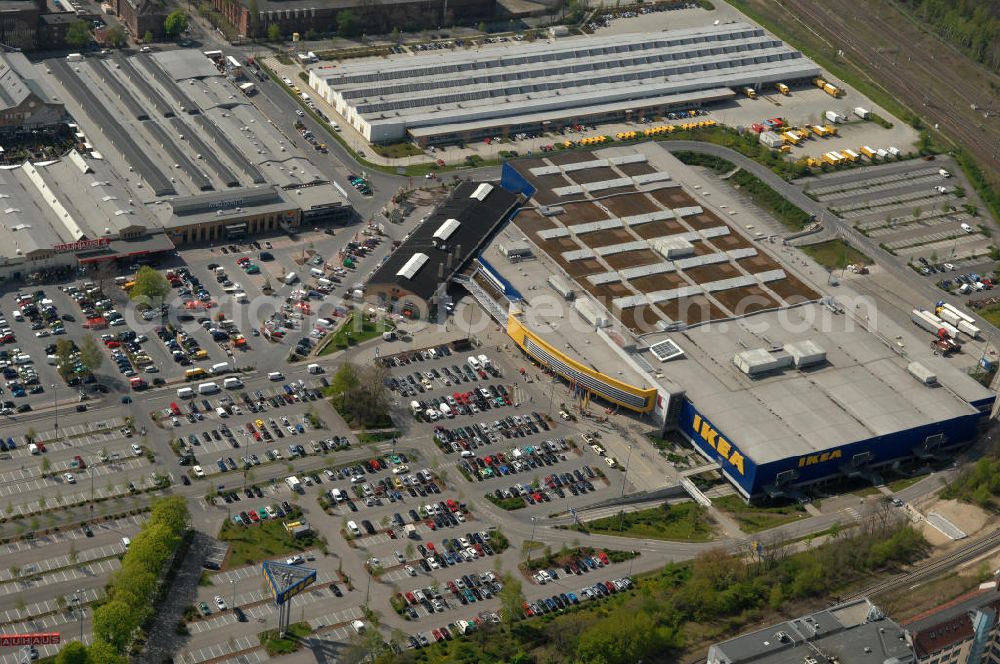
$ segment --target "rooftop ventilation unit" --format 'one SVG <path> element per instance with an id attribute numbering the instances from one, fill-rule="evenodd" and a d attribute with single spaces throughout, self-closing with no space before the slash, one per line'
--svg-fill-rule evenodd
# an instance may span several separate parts
<path id="1" fill-rule="evenodd" d="M 411 280 L 429 259 L 428 255 L 421 253 L 415 253 L 395 275 Z"/>
<path id="2" fill-rule="evenodd" d="M 793 358 L 793 363 L 796 368 L 803 368 L 816 365 L 821 364 L 826 362 L 826 351 L 816 343 L 810 340 L 806 340 L 798 342 L 790 343 L 783 345 L 783 350 Z"/>
<path id="3" fill-rule="evenodd" d="M 734 358 L 734 364 L 744 373 L 748 376 L 753 377 L 778 370 L 791 365 L 793 361 L 792 355 L 777 355 L 764 348 L 758 348 L 735 353 Z"/>
<path id="4" fill-rule="evenodd" d="M 493 185 L 486 183 L 481 183 L 471 195 L 470 193 L 470 198 L 474 198 L 482 202 L 491 193 L 493 189 Z"/>

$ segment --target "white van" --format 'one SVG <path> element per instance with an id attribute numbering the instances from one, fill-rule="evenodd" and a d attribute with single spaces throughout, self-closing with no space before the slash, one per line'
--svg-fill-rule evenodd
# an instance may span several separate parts
<path id="1" fill-rule="evenodd" d="M 17 310 L 12 311 L 12 316 L 15 321 L 23 321 L 24 317 L 21 311 Z"/>
<path id="2" fill-rule="evenodd" d="M 229 377 L 224 380 L 223 384 L 224 388 L 229 389 L 237 389 L 243 387 L 243 382 L 239 378 L 233 377 Z"/>
<path id="3" fill-rule="evenodd" d="M 478 360 L 474 356 L 470 356 L 467 360 L 468 365 L 474 370 L 477 371 L 481 368 Z"/>
<path id="4" fill-rule="evenodd" d="M 268 380 L 273 381 L 279 381 L 284 380 L 284 375 L 280 372 L 268 372 Z"/>
<path id="5" fill-rule="evenodd" d="M 310 273 L 313 277 L 320 278 L 325 277 L 325 271 L 315 267 L 310 269 Z"/>
<path id="6" fill-rule="evenodd" d="M 966 232 L 967 233 L 971 234 L 975 233 L 975 229 L 973 227 L 966 223 L 962 223 L 960 226 L 962 230 Z"/>
<path id="7" fill-rule="evenodd" d="M 208 395 L 217 393 L 221 391 L 221 390 L 218 384 L 214 382 L 206 382 L 198 385 L 198 393 L 201 395 Z"/>
<path id="8" fill-rule="evenodd" d="M 346 499 L 344 494 L 339 488 L 334 488 L 331 492 L 332 499 L 338 502 L 342 502 Z"/>
<path id="9" fill-rule="evenodd" d="M 216 407 L 215 411 L 218 417 L 223 418 L 228 418 L 228 414 L 226 410 L 224 408 L 220 407 Z"/>
<path id="10" fill-rule="evenodd" d="M 131 542 L 130 538 L 126 537 L 122 537 L 121 539 L 121 543 L 126 551 L 129 549 Z"/>
<path id="11" fill-rule="evenodd" d="M 193 389 L 189 387 L 186 387 L 177 389 L 177 397 L 180 399 L 184 399 L 193 398 L 195 394 Z"/>
<path id="12" fill-rule="evenodd" d="M 295 283 L 298 279 L 298 275 L 294 272 L 289 272 L 284 276 L 283 280 L 285 284 L 289 285 Z"/>
<path id="13" fill-rule="evenodd" d="M 347 521 L 347 527 L 348 531 L 354 536 L 360 536 L 361 532 L 357 524 L 353 521 Z"/>
<path id="14" fill-rule="evenodd" d="M 454 414 L 449 405 L 445 403 L 441 403 L 440 410 L 443 416 L 449 418 L 453 418 Z"/>
<path id="15" fill-rule="evenodd" d="M 228 372 L 230 369 L 230 364 L 225 362 L 213 364 L 209 372 L 216 375 Z"/>
<path id="16" fill-rule="evenodd" d="M 40 454 L 40 448 L 35 443 L 31 443 L 28 447 L 30 455 L 36 455 Z"/>
<path id="17" fill-rule="evenodd" d="M 320 374 L 324 372 L 324 369 L 318 364 L 313 363 L 308 365 L 307 368 L 308 373 L 313 374 Z"/>

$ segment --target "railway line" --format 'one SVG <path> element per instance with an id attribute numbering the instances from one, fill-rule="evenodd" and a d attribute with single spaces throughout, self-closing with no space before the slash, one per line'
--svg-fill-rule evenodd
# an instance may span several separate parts
<path id="1" fill-rule="evenodd" d="M 844 602 L 864 597 L 872 598 L 890 591 L 912 586 L 928 580 L 942 573 L 954 569 L 957 565 L 966 562 L 1000 547 L 1000 527 L 990 533 L 969 543 L 950 554 L 927 562 L 912 569 L 874 584 L 855 594 L 842 598 Z"/>
<path id="2" fill-rule="evenodd" d="M 929 122 L 938 126 L 941 132 L 967 149 L 995 179 L 1000 178 L 1000 119 L 984 117 L 971 106 L 992 107 L 1000 103 L 989 82 L 1000 84 L 1000 78 L 968 61 L 960 62 L 964 57 L 934 35 L 898 25 L 911 19 L 890 4 L 880 3 L 880 7 L 859 9 L 857 5 L 840 0 L 783 0 L 769 8 L 758 1 L 750 4 L 775 20 L 775 6 L 784 21 L 792 20 L 833 49 L 837 50 L 872 83 L 901 101 Z M 957 64 L 962 64 L 961 75 L 956 70 Z"/>

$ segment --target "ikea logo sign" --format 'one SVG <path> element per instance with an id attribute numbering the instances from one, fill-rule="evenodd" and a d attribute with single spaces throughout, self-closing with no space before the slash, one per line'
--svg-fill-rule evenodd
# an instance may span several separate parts
<path id="1" fill-rule="evenodd" d="M 702 440 L 716 451 L 736 469 L 740 475 L 744 475 L 745 457 L 727 440 L 696 412 L 693 417 L 692 429 Z"/>
<path id="2" fill-rule="evenodd" d="M 842 451 L 839 449 L 819 454 L 800 457 L 798 461 L 798 466 L 800 468 L 842 458 Z"/>

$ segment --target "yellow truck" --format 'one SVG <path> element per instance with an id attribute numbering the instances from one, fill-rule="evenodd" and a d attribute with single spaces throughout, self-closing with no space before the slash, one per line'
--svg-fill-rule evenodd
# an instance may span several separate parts
<path id="1" fill-rule="evenodd" d="M 742 90 L 746 97 L 750 99 L 757 99 L 757 92 L 753 88 L 749 87 L 744 87 Z"/>
<path id="2" fill-rule="evenodd" d="M 822 89 L 827 83 L 824 79 L 820 78 L 816 78 L 813 82 L 818 88 Z"/>
<path id="3" fill-rule="evenodd" d="M 801 141 L 798 135 L 794 132 L 789 131 L 782 134 L 782 138 L 786 141 L 785 142 L 791 145 L 798 145 Z"/>
<path id="4" fill-rule="evenodd" d="M 824 137 L 828 135 L 825 127 L 817 125 L 813 125 L 808 128 L 815 134 L 820 137 Z"/>
<path id="5" fill-rule="evenodd" d="M 838 134 L 837 128 L 830 124 L 826 124 L 823 128 L 825 131 L 827 136 L 834 136 Z"/>
<path id="6" fill-rule="evenodd" d="M 856 152 L 850 149 L 845 149 L 840 153 L 847 159 L 852 162 L 858 161 L 860 159 L 860 155 Z"/>
<path id="7" fill-rule="evenodd" d="M 859 148 L 859 152 L 866 157 L 873 160 L 876 156 L 876 151 L 869 146 L 866 145 Z"/>
<path id="8" fill-rule="evenodd" d="M 834 152 L 829 152 L 822 155 L 822 160 L 827 163 L 833 165 L 837 165 L 843 160 L 838 153 Z"/>
<path id="9" fill-rule="evenodd" d="M 790 89 L 786 84 L 782 83 L 777 83 L 776 86 L 778 90 L 781 94 L 786 96 L 790 95 Z"/>
<path id="10" fill-rule="evenodd" d="M 823 91 L 832 96 L 838 98 L 843 95 L 842 90 L 835 86 L 826 82 L 822 87 Z"/>

